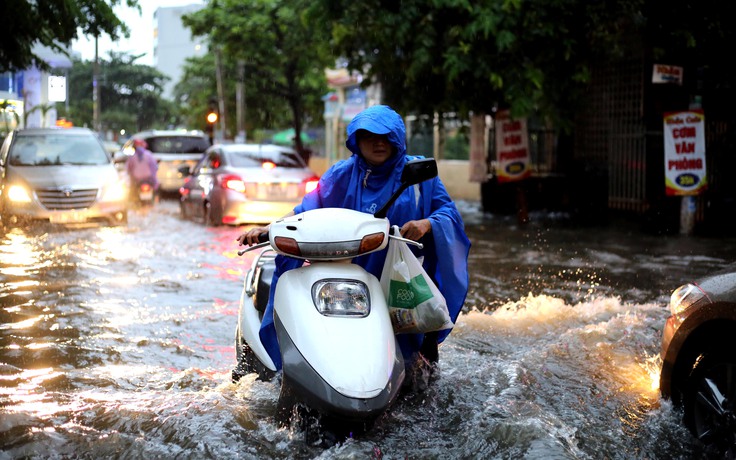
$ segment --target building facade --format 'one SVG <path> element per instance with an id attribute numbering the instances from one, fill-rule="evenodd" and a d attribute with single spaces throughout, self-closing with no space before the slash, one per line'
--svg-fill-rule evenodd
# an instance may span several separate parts
<path id="1" fill-rule="evenodd" d="M 182 24 L 181 16 L 198 11 L 204 6 L 200 4 L 191 4 L 182 6 L 157 8 L 154 14 L 154 67 L 160 72 L 170 77 L 164 88 L 163 96 L 168 99 L 172 99 L 175 85 L 180 81 L 186 58 L 203 56 L 208 52 L 204 37 L 192 37 L 191 31 Z"/>
<path id="2" fill-rule="evenodd" d="M 67 99 L 66 77 L 67 71 L 72 65 L 71 60 L 65 55 L 40 45 L 35 45 L 32 51 L 51 67 L 48 71 L 43 71 L 35 67 L 16 72 L 7 72 L 0 75 L 0 137 L 18 127 L 43 127 L 52 126 L 56 123 L 57 115 L 55 107 L 55 103 L 65 103 Z"/>

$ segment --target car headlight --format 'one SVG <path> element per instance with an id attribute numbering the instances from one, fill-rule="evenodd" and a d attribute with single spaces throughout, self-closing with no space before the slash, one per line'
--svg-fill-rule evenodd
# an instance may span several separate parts
<path id="1" fill-rule="evenodd" d="M 366 317 L 370 312 L 370 298 L 367 286 L 363 282 L 351 280 L 331 279 L 317 281 L 312 287 L 312 296 L 314 304 L 319 312 L 326 316 L 337 316 Z"/>
<path id="2" fill-rule="evenodd" d="M 31 195 L 29 190 L 25 187 L 21 185 L 11 185 L 7 191 L 7 197 L 8 201 L 12 202 L 21 203 L 26 203 L 31 202 Z"/>
<path id="3" fill-rule="evenodd" d="M 112 202 L 125 200 L 127 196 L 127 188 L 125 184 L 121 181 L 115 181 L 105 186 L 104 191 L 102 198 L 102 201 L 108 201 Z"/>
<path id="4" fill-rule="evenodd" d="M 705 292 L 698 286 L 695 284 L 689 283 L 677 288 L 671 295 L 669 306 L 671 313 L 681 321 L 684 319 L 685 313 L 694 308 L 710 303 L 710 300 Z"/>

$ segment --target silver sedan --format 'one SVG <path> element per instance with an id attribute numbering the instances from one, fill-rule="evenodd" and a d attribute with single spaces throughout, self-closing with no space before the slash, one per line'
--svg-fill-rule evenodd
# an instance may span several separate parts
<path id="1" fill-rule="evenodd" d="M 236 225 L 255 223 L 268 223 L 288 213 L 299 203 L 305 194 L 317 187 L 318 177 L 305 163 L 299 154 L 291 148 L 267 144 L 224 144 L 210 147 L 191 172 L 182 168 L 182 173 L 188 174 L 180 191 L 180 211 L 183 218 L 200 220 L 209 225 L 215 226 L 223 224 Z"/>

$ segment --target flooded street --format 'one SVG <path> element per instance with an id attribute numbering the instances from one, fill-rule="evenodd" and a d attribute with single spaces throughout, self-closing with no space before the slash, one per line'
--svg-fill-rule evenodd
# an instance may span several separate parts
<path id="1" fill-rule="evenodd" d="M 425 393 L 405 397 L 366 435 L 326 449 L 306 444 L 301 433 L 278 428 L 274 418 L 279 390 L 277 382 L 259 382 L 249 375 L 234 385 L 229 378 L 235 360 L 234 335 L 243 276 L 252 256 L 238 257 L 235 239 L 243 228 L 206 228 L 201 224 L 179 220 L 177 202 L 164 201 L 148 214 L 131 213 L 129 227 L 68 229 L 42 226 L 9 230 L 0 240 L 0 458 L 146 458 L 383 458 L 614 459 L 694 458 L 702 453 L 679 421 L 679 414 L 658 394 L 659 348 L 670 292 L 681 283 L 736 261 L 736 239 L 648 235 L 622 227 L 573 229 L 547 215 L 519 228 L 513 220 L 480 213 L 476 203 L 459 203 L 471 242 L 471 289 L 457 325 L 440 349 L 440 376 Z"/>

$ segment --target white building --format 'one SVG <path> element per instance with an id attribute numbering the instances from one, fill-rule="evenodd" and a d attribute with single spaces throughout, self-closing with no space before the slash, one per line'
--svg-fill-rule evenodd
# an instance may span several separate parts
<path id="1" fill-rule="evenodd" d="M 183 15 L 192 13 L 204 7 L 200 4 L 191 4 L 182 6 L 157 8 L 154 14 L 154 67 L 163 74 L 168 76 L 172 79 L 165 85 L 163 96 L 168 99 L 172 99 L 174 86 L 178 83 L 181 78 L 186 58 L 202 56 L 207 52 L 207 48 L 204 37 L 192 37 L 190 29 L 184 26 L 181 19 Z"/>

